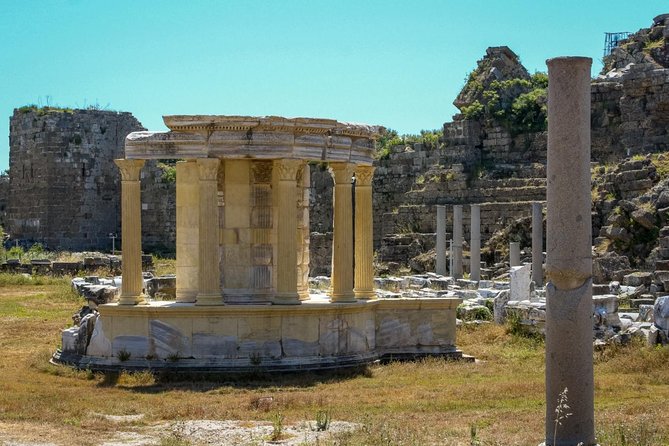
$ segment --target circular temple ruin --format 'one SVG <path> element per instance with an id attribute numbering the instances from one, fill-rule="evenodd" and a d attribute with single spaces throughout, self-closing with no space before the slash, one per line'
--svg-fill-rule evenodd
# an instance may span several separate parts
<path id="1" fill-rule="evenodd" d="M 455 345 L 455 311 L 460 298 L 377 298 L 374 288 L 372 208 L 372 189 L 374 144 L 381 127 L 310 118 L 179 115 L 163 117 L 169 132 L 133 132 L 126 137 L 125 158 L 116 160 L 122 179 L 122 284 L 119 302 L 98 306 L 98 314 L 72 334 L 63 333 L 63 348 L 54 355 L 54 361 L 92 370 L 132 370 L 221 371 L 318 369 L 351 366 L 387 357 L 410 357 L 426 355 L 461 356 Z M 179 159 L 176 165 L 176 301 L 147 301 L 143 293 L 141 231 L 142 206 L 140 184 L 145 159 Z M 332 270 L 331 283 L 326 297 L 309 293 L 309 220 L 310 162 L 319 162 L 330 171 L 334 184 Z"/>

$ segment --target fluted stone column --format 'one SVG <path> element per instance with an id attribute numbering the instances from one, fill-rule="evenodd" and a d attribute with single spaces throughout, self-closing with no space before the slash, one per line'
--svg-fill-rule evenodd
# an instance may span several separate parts
<path id="1" fill-rule="evenodd" d="M 548 94 L 547 221 L 547 250 L 546 269 L 548 278 L 546 312 L 546 445 L 595 445 L 594 416 L 593 341 L 592 296 L 590 145 L 590 87 L 591 59 L 583 57 L 561 57 L 547 60 L 549 81 Z M 557 438 L 554 443 L 555 411 L 560 395 L 566 388 L 570 414 L 557 429 Z"/>
<path id="2" fill-rule="evenodd" d="M 297 238 L 297 198 L 296 179 L 298 170 L 303 163 L 299 160 L 283 159 L 274 161 L 274 170 L 278 176 L 278 188 L 277 249 L 277 283 L 276 294 L 273 300 L 273 304 L 300 304 L 297 288 L 297 251 L 298 247 Z"/>
<path id="3" fill-rule="evenodd" d="M 436 221 L 436 254 L 435 273 L 444 276 L 447 274 L 446 267 L 446 210 L 444 205 L 436 205 L 437 212 Z"/>
<path id="4" fill-rule="evenodd" d="M 462 205 L 453 205 L 453 269 L 451 272 L 451 276 L 457 279 L 461 279 L 463 276 L 463 259 L 462 261 L 463 253 L 463 209 Z"/>
<path id="5" fill-rule="evenodd" d="M 532 204 L 532 279 L 537 286 L 543 286 L 543 227 L 542 204 L 540 203 L 536 202 Z"/>
<path id="6" fill-rule="evenodd" d="M 140 174 L 145 161 L 136 159 L 119 159 L 114 160 L 120 171 L 122 180 L 121 195 L 122 241 L 122 287 L 118 305 L 135 305 L 142 301 L 143 280 L 142 275 L 141 244 L 141 191 Z"/>
<path id="7" fill-rule="evenodd" d="M 198 284 L 199 288 L 196 300 L 196 305 L 224 305 L 221 289 L 219 258 L 219 227 L 217 181 L 218 171 L 220 160 L 216 158 L 197 159 L 199 179 L 199 247 Z"/>
<path id="8" fill-rule="evenodd" d="M 355 298 L 353 290 L 354 283 L 353 272 L 353 233 L 352 210 L 352 188 L 351 181 L 354 170 L 354 164 L 342 162 L 333 162 L 328 166 L 334 182 L 334 191 L 333 196 L 334 216 L 331 286 L 330 293 L 331 302 L 354 302 Z"/>
<path id="9" fill-rule="evenodd" d="M 519 266 L 520 266 L 520 246 L 519 242 L 510 242 L 509 247 L 509 259 L 510 267 Z"/>
<path id="10" fill-rule="evenodd" d="M 176 168 L 176 302 L 195 302 L 198 291 L 199 238 L 199 176 L 197 163 L 193 160 L 176 162 Z"/>
<path id="11" fill-rule="evenodd" d="M 311 177 L 310 176 L 310 166 L 304 161 L 302 167 L 298 170 L 296 191 L 298 199 L 297 202 L 297 230 L 298 228 L 297 251 L 298 255 L 297 262 L 298 279 L 297 284 L 297 289 L 300 300 L 306 300 L 310 299 L 309 286 L 310 242 L 310 227 L 309 222 Z"/>
<path id="12" fill-rule="evenodd" d="M 480 251 L 481 247 L 480 234 L 480 205 L 476 204 L 472 204 L 470 207 L 470 241 L 470 279 L 476 281 L 480 281 L 480 268 L 481 260 Z"/>
<path id="13" fill-rule="evenodd" d="M 373 244 L 373 221 L 372 182 L 374 170 L 373 166 L 358 165 L 355 170 L 356 181 L 355 186 L 355 260 L 354 283 L 354 294 L 357 299 L 370 299 L 376 297 L 374 289 Z"/>

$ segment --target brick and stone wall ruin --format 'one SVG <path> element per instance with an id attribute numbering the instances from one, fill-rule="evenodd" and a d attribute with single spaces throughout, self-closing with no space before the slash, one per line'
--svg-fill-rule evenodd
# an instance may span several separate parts
<path id="1" fill-rule="evenodd" d="M 10 122 L 9 193 L 7 197 L 6 231 L 15 239 L 29 242 L 41 242 L 51 249 L 76 250 L 111 250 L 110 232 L 120 234 L 120 175 L 112 160 L 123 157 L 125 136 L 131 132 L 145 129 L 131 113 L 96 110 L 78 110 L 47 108 L 24 107 L 15 110 Z M 146 249 L 167 246 L 167 251 L 174 243 L 174 203 L 173 194 L 164 193 L 165 189 L 175 187 L 162 181 L 162 171 L 155 162 L 145 168 L 143 180 L 143 235 Z"/>

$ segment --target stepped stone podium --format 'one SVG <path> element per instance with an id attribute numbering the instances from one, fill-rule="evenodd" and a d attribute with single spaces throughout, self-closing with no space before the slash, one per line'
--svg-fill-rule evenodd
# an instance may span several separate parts
<path id="1" fill-rule="evenodd" d="M 122 224 L 123 282 L 120 302 L 102 305 L 85 355 L 60 351 L 55 360 L 93 369 L 119 369 L 243 370 L 248 369 L 283 370 L 340 367 L 369 362 L 385 356 L 399 357 L 429 355 L 462 356 L 455 346 L 455 309 L 462 299 L 450 298 L 377 299 L 374 290 L 372 232 L 372 189 L 374 142 L 380 128 L 325 119 L 194 115 L 163 117 L 169 132 L 134 132 L 126 137 L 125 158 L 117 161 L 122 177 Z M 146 301 L 142 293 L 140 179 L 144 159 L 177 159 L 176 193 L 177 219 L 176 301 Z M 310 179 L 308 162 L 325 163 L 334 181 L 334 224 L 331 285 L 328 298 L 309 294 L 309 197 Z"/>

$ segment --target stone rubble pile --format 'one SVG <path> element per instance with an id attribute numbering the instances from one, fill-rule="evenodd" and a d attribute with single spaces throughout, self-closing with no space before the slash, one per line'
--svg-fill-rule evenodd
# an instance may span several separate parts
<path id="1" fill-rule="evenodd" d="M 458 324 L 503 323 L 508 321 L 521 327 L 526 331 L 544 335 L 546 319 L 546 294 L 544 288 L 535 288 L 531 278 L 531 264 L 510 268 L 509 280 L 481 280 L 478 284 L 474 281 L 443 276 L 432 273 L 419 274 L 400 277 L 393 276 L 377 277 L 374 282 L 378 298 L 424 298 L 455 297 L 462 298 L 463 302 L 457 310 Z M 595 345 L 629 342 L 633 337 L 640 337 L 651 345 L 669 343 L 669 296 L 656 297 L 648 292 L 649 277 L 653 277 L 652 273 L 634 272 L 625 276 L 622 284 L 617 281 L 593 285 L 593 334 Z M 310 277 L 311 294 L 325 294 L 329 286 L 329 278 L 325 276 Z M 620 302 L 630 303 L 631 309 L 620 310 Z"/>

